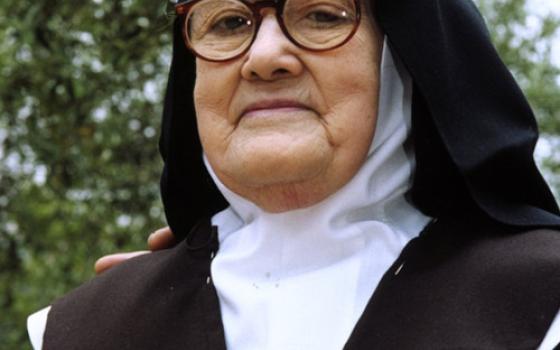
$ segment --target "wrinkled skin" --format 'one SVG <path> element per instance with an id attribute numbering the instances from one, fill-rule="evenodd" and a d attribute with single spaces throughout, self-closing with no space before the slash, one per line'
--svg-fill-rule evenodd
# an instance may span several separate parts
<path id="1" fill-rule="evenodd" d="M 198 59 L 194 96 L 199 132 L 205 153 L 218 178 L 230 189 L 269 212 L 281 212 L 310 206 L 321 201 L 338 190 L 354 176 L 363 163 L 374 133 L 377 113 L 382 36 L 370 18 L 364 17 L 356 33 L 349 42 L 339 48 L 324 52 L 313 52 L 297 47 L 284 36 L 276 20 L 272 9 L 266 9 L 266 14 L 253 45 L 245 55 L 232 61 L 217 63 Z M 273 104 L 245 112 L 256 104 Z"/>

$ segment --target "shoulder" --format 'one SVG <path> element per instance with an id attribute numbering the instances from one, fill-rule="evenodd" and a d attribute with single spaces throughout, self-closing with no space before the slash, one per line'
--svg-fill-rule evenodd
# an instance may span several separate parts
<path id="1" fill-rule="evenodd" d="M 422 234 L 408 244 L 397 261 L 383 278 L 374 295 L 363 318 L 360 339 L 365 340 L 360 344 L 389 344 L 394 348 L 434 348 L 489 349 L 538 348 L 560 305 L 560 232 L 549 230 L 520 230 L 514 231 L 495 225 L 465 220 L 441 220 L 427 227 Z M 373 333 L 370 329 L 378 329 L 383 331 Z M 407 334 L 403 337 L 402 329 L 407 329 Z"/>
<path id="2" fill-rule="evenodd" d="M 486 235 L 482 238 L 475 240 L 467 246 L 466 255 L 470 260 L 477 260 L 477 265 L 485 266 L 492 266 L 506 273 L 508 269 L 515 268 L 518 275 L 521 273 L 531 273 L 543 275 L 549 274 L 549 278 L 560 275 L 560 231 L 545 229 L 537 229 L 517 232 L 510 234 L 504 234 L 500 232 L 490 235 Z"/>
<path id="3" fill-rule="evenodd" d="M 208 266 L 204 263 L 210 259 L 200 252 L 191 252 L 183 241 L 173 248 L 139 256 L 124 262 L 114 267 L 84 284 L 66 295 L 53 304 L 53 311 L 69 304 L 78 303 L 83 305 L 92 304 L 113 304 L 124 305 L 134 303 L 133 294 L 139 294 L 157 292 L 161 297 L 174 292 L 175 288 L 180 284 L 182 288 L 198 285 L 200 281 L 204 281 L 208 275 Z"/>
<path id="4" fill-rule="evenodd" d="M 84 284 L 68 294 L 66 298 L 70 296 L 88 294 L 86 290 L 94 290 L 98 293 L 98 289 L 104 290 L 104 294 L 118 294 L 123 290 L 137 290 L 145 288 L 154 282 L 153 279 L 160 279 L 163 272 L 174 275 L 179 274 L 188 279 L 196 273 L 196 262 L 184 248 L 181 244 L 176 247 L 139 256 L 128 260 L 112 268 Z"/>
<path id="5" fill-rule="evenodd" d="M 473 267 L 477 266 L 487 271 L 495 269 L 504 271 L 509 268 L 522 268 L 526 267 L 538 273 L 537 267 L 543 268 L 548 267 L 554 269 L 556 273 L 560 273 L 560 231 L 549 229 L 515 229 L 484 223 L 469 223 L 454 221 L 447 221 L 431 229 L 424 237 L 420 237 L 419 246 L 424 249 L 442 258 L 453 260 L 464 263 Z"/>
<path id="6" fill-rule="evenodd" d="M 560 231 L 542 229 L 518 232 L 505 235 L 501 234 L 491 235 L 474 241 L 466 247 L 464 252 L 460 255 L 463 271 L 470 276 L 475 276 L 481 285 L 486 286 L 497 295 L 516 295 L 529 301 L 531 297 L 538 298 L 548 298 L 555 301 L 557 310 L 560 298 Z M 521 293 L 512 292 L 513 288 Z M 522 299 L 515 302 L 523 303 Z"/>
<path id="7" fill-rule="evenodd" d="M 173 248 L 138 256 L 122 263 L 101 274 L 63 297 L 54 304 L 53 311 L 59 305 L 68 304 L 74 300 L 81 303 L 85 301 L 89 302 L 104 303 L 122 299 L 122 304 L 128 304 L 136 299 L 130 298 L 133 293 L 141 294 L 156 290 L 161 297 L 169 293 L 173 294 L 178 285 L 187 290 L 191 287 L 199 286 L 201 282 L 205 282 L 209 274 L 211 256 L 213 251 L 217 250 L 217 240 L 215 232 L 211 226 L 209 220 L 202 220 L 193 227 L 188 238 L 181 241 Z"/>
<path id="8" fill-rule="evenodd" d="M 163 344 L 161 338 L 165 332 L 169 332 L 180 324 L 196 324 L 202 302 L 213 295 L 206 282 L 209 275 L 210 255 L 205 249 L 191 250 L 184 241 L 172 249 L 139 256 L 121 264 L 98 276 L 53 303 L 48 319 L 45 335 L 45 348 L 116 349 L 132 348 L 136 349 L 153 348 Z M 198 334 L 190 339 L 201 338 Z M 169 338 L 169 342 L 177 341 Z"/>
<path id="9" fill-rule="evenodd" d="M 420 238 L 416 248 L 418 265 L 418 270 L 423 276 L 434 281 L 430 291 L 440 290 L 441 295 L 450 296 L 449 290 L 453 289 L 463 297 L 470 298 L 489 310 L 503 310 L 502 316 L 512 317 L 513 313 L 529 315 L 543 312 L 551 315 L 557 311 L 560 305 L 560 231 L 548 229 L 518 230 L 505 229 L 497 226 L 460 224 L 455 222 L 441 225 L 430 234 Z"/>

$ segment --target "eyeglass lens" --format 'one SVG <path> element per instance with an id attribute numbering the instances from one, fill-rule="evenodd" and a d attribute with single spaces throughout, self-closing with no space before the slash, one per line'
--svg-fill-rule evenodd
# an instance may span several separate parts
<path id="1" fill-rule="evenodd" d="M 185 25 L 186 37 L 191 48 L 200 56 L 213 60 L 225 60 L 239 55 L 251 45 L 257 30 L 257 16 L 250 7 L 240 0 L 202 0 L 192 6 L 186 16 Z M 312 50 L 325 50 L 336 47 L 346 41 L 354 32 L 359 20 L 359 11 L 356 6 L 356 2 L 352 0 L 287 0 L 284 5 L 281 17 L 283 30 L 292 41 L 302 47 Z"/>

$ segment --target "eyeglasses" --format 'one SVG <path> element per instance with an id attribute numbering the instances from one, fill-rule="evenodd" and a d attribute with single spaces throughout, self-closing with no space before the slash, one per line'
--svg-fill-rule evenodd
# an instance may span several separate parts
<path id="1" fill-rule="evenodd" d="M 187 46 L 199 57 L 206 60 L 218 62 L 234 59 L 246 53 L 255 39 L 263 18 L 261 11 L 265 8 L 274 8 L 279 25 L 284 34 L 292 43 L 298 47 L 312 51 L 324 51 L 334 49 L 343 45 L 350 40 L 358 28 L 361 16 L 359 0 L 270 0 L 262 1 L 232 0 L 191 0 L 176 5 L 176 13 L 183 17 L 183 35 Z"/>

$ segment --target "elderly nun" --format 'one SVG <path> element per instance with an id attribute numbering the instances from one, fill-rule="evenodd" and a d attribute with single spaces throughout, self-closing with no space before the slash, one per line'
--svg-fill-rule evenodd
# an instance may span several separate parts
<path id="1" fill-rule="evenodd" d="M 129 260 L 54 302 L 51 307 L 30 317 L 29 327 L 34 348 L 57 349 L 327 350 L 332 349 L 551 349 L 560 342 L 560 239 L 560 218 L 557 206 L 532 157 L 538 134 L 531 108 L 492 45 L 482 18 L 470 0 L 254 0 L 193 0 L 178 3 L 174 35 L 174 52 L 166 95 L 160 148 L 165 164 L 160 184 L 167 220 L 178 242 L 175 247 Z"/>

